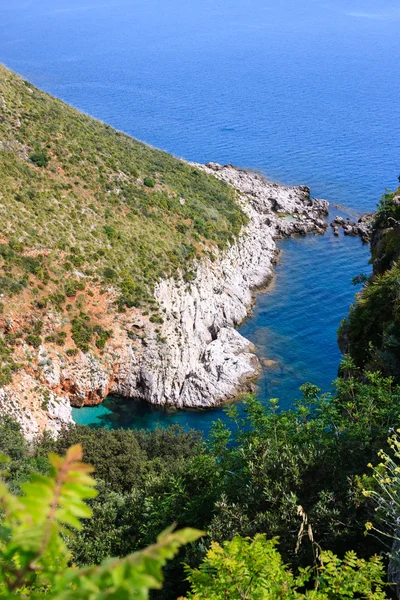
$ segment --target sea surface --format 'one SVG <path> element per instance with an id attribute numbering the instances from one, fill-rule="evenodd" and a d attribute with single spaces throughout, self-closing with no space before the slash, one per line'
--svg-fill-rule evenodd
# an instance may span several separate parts
<path id="1" fill-rule="evenodd" d="M 186 159 L 202 162 L 214 161 L 259 169 L 270 179 L 286 183 L 310 185 L 313 195 L 360 213 L 373 210 L 384 188 L 395 188 L 400 170 L 400 5 L 396 0 L 211 0 L 0 0 L 0 61 L 37 85 L 80 109 L 136 137 Z M 298 388 L 305 381 L 312 381 L 327 391 L 336 375 L 340 358 L 335 332 L 354 297 L 353 276 L 368 271 L 368 248 L 357 239 L 334 238 L 330 232 L 325 236 L 310 236 L 281 241 L 281 260 L 269 292 L 259 294 L 253 314 L 239 329 L 256 344 L 259 358 L 277 361 L 273 368 L 264 368 L 257 392 L 263 401 L 278 396 L 284 409 L 300 395 Z M 97 423 L 108 426 L 153 427 L 157 424 L 177 423 L 207 431 L 215 417 L 225 418 L 223 411 L 165 413 L 133 400 L 111 399 L 101 407 L 73 410 L 78 423 Z"/>

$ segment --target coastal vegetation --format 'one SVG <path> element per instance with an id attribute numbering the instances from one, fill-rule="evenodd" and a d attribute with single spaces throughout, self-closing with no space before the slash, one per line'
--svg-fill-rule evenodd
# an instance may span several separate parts
<path id="1" fill-rule="evenodd" d="M 371 246 L 371 261 L 373 265 L 373 275 L 365 284 L 357 301 L 351 309 L 348 317 L 342 322 L 339 333 L 344 350 L 350 352 L 359 368 L 380 371 L 392 377 L 395 382 L 400 382 L 400 325 L 399 310 L 400 296 L 399 291 L 400 269 L 398 262 L 400 254 L 400 188 L 394 192 L 387 190 L 379 203 Z"/>
<path id="2" fill-rule="evenodd" d="M 63 454 L 78 441 L 82 443 L 84 460 L 93 463 L 98 495 L 88 500 L 92 515 L 75 534 L 66 540 L 75 565 L 100 564 L 110 556 L 128 556 L 153 543 L 161 532 L 173 522 L 180 528 L 192 526 L 208 533 L 183 548 L 164 570 L 165 585 L 156 597 L 170 598 L 189 593 L 187 575 L 192 585 L 191 598 L 214 598 L 208 569 L 226 584 L 225 559 L 235 567 L 230 575 L 232 588 L 253 568 L 257 574 L 252 589 L 260 594 L 242 597 L 274 597 L 262 594 L 278 581 L 287 589 L 287 598 L 301 597 L 305 590 L 312 590 L 320 565 L 331 565 L 323 575 L 327 577 L 315 598 L 337 597 L 333 593 L 322 595 L 323 586 L 344 590 L 345 581 L 353 583 L 354 597 L 386 598 L 382 561 L 371 557 L 384 550 L 371 535 L 365 536 L 366 524 L 376 521 L 367 463 L 376 463 L 379 449 L 391 452 L 387 441 L 388 432 L 398 425 L 400 395 L 398 389 L 382 376 L 372 373 L 368 382 L 360 382 L 356 376 L 337 380 L 337 395 L 330 398 L 311 385 L 304 386 L 302 399 L 293 410 L 279 412 L 276 402 L 265 408 L 256 399 L 248 398 L 246 420 L 239 419 L 234 408 L 230 409 L 230 426 L 216 422 L 209 439 L 203 440 L 198 432 L 185 432 L 179 429 L 143 431 L 92 429 L 82 426 L 74 426 L 55 440 L 45 436 L 30 448 L 13 420 L 5 419 L 0 427 L 0 451 L 8 455 L 9 487 L 19 496 L 25 489 L 32 469 L 47 477 L 53 468 L 47 457 L 50 450 Z M 239 551 L 250 561 L 248 567 L 236 558 Z M 296 576 L 283 567 L 289 563 Z M 393 510 L 386 515 L 393 525 Z M 348 570 L 357 569 L 357 577 Z M 233 593 L 228 598 L 241 598 Z"/>
<path id="3" fill-rule="evenodd" d="M 5 484 L 0 481 L 0 499 L 4 513 L 0 533 L 0 598 L 38 598 L 96 600 L 106 597 L 145 600 L 149 597 L 149 591 L 160 589 L 163 579 L 162 569 L 184 544 L 196 542 L 205 532 L 186 528 L 175 532 L 170 528 L 160 534 L 151 546 L 121 558 L 108 558 L 97 564 L 78 567 L 71 563 L 72 555 L 68 548 L 68 542 L 82 527 L 82 520 L 90 518 L 93 513 L 84 501 L 96 497 L 95 481 L 90 475 L 92 468 L 82 462 L 82 447 L 78 444 L 69 448 L 65 457 L 49 453 L 47 474 L 32 473 L 26 482 L 20 484 L 21 494 L 13 495 Z M 253 540 L 237 536 L 231 541 L 223 544 L 213 543 L 199 569 L 186 568 L 190 589 L 187 599 L 226 599 L 271 600 L 278 597 L 286 599 L 306 598 L 323 600 L 339 596 L 367 598 L 385 599 L 382 562 L 377 556 L 366 562 L 349 551 L 343 561 L 329 552 L 321 553 L 319 569 L 305 568 L 296 577 L 284 566 L 276 547 L 277 540 L 267 541 L 264 535 L 256 535 Z M 311 580 L 315 589 L 306 589 Z M 8 461 L 2 457 L 3 466 Z"/>

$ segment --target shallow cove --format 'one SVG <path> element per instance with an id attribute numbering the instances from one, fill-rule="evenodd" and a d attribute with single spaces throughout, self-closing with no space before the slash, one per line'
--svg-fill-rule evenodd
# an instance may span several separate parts
<path id="1" fill-rule="evenodd" d="M 369 255 L 368 246 L 362 244 L 359 239 L 341 236 L 336 239 L 330 230 L 324 236 L 314 235 L 286 239 L 279 242 L 281 253 L 275 276 L 268 289 L 257 294 L 253 312 L 238 330 L 255 344 L 257 354 L 262 363 L 270 361 L 263 369 L 257 387 L 258 397 L 266 404 L 271 397 L 279 397 L 281 408 L 287 408 L 300 396 L 299 387 L 308 380 L 329 392 L 331 381 L 335 379 L 340 358 L 336 334 L 341 319 L 347 314 L 356 290 L 352 283 L 352 278 L 359 273 L 369 271 L 368 261 Z M 73 409 L 73 419 L 81 424 L 115 428 L 153 428 L 157 426 L 179 425 L 200 430 L 207 434 L 213 421 L 226 418 L 223 407 L 207 411 L 184 410 L 170 411 L 158 408 L 139 400 L 111 397 L 99 406 Z"/>

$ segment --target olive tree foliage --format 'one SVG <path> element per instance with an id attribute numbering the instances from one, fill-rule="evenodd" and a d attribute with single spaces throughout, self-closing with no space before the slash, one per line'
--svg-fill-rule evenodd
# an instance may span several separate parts
<path id="1" fill-rule="evenodd" d="M 93 468 L 81 462 L 82 450 L 80 444 L 69 448 L 64 458 L 54 454 L 48 455 L 51 466 L 49 475 L 34 473 L 27 482 L 21 484 L 22 495 L 16 496 L 10 492 L 4 480 L 0 480 L 0 501 L 3 515 L 0 526 L 0 599 L 20 597 L 36 599 L 45 597 L 54 600 L 96 600 L 101 598 L 146 600 L 149 596 L 149 590 L 162 588 L 162 570 L 168 559 L 172 558 L 183 544 L 195 541 L 202 533 L 188 528 L 175 532 L 170 529 L 164 531 L 153 545 L 122 558 L 107 558 L 98 565 L 78 568 L 71 564 L 71 556 L 65 541 L 83 527 L 81 520 L 91 517 L 91 510 L 85 501 L 96 496 L 95 482 L 90 474 Z"/>

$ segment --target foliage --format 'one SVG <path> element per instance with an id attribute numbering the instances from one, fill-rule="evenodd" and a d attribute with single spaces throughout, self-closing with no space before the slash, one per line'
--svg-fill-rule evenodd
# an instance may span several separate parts
<path id="1" fill-rule="evenodd" d="M 364 283 L 364 287 L 351 308 L 349 316 L 342 321 L 339 331 L 342 345 L 355 361 L 356 365 L 364 369 L 378 371 L 394 377 L 396 382 L 400 381 L 400 323 L 399 319 L 400 287 L 400 188 L 395 192 L 387 191 L 383 196 L 378 207 L 372 232 L 371 247 L 373 273 Z"/>
<path id="2" fill-rule="evenodd" d="M 30 161 L 38 167 L 47 167 L 48 164 L 50 160 L 48 155 L 46 151 L 42 150 L 40 150 L 32 153 L 29 157 Z"/>
<path id="3" fill-rule="evenodd" d="M 348 552 L 343 560 L 338 559 L 332 552 L 322 552 L 319 558 L 319 563 L 315 575 L 312 568 L 302 569 L 296 577 L 285 566 L 279 553 L 276 548 L 277 540 L 267 540 L 264 535 L 256 535 L 253 540 L 237 536 L 231 541 L 221 544 L 213 543 L 208 551 L 205 559 L 198 569 L 186 568 L 192 592 L 188 595 L 188 600 L 274 600 L 278 598 L 289 600 L 304 598 L 319 600 L 334 600 L 338 598 L 364 598 L 370 600 L 383 600 L 387 597 L 384 591 L 384 572 L 381 560 L 375 556 L 368 561 L 357 558 L 354 552 Z M 309 584 L 310 579 L 314 580 L 314 590 L 304 590 L 305 585 Z"/>
<path id="4" fill-rule="evenodd" d="M 153 179 L 149 177 L 145 177 L 143 182 L 145 186 L 152 188 L 155 187 L 155 183 Z"/>
<path id="5" fill-rule="evenodd" d="M 398 380 L 400 373 L 400 320 L 398 308 L 400 303 L 400 267 L 396 263 L 392 268 L 371 278 L 365 285 L 360 295 L 351 309 L 348 318 L 342 323 L 340 332 L 346 339 L 351 355 L 358 366 L 382 371 L 393 376 Z"/>
<path id="6" fill-rule="evenodd" d="M 179 527 L 193 526 L 207 530 L 212 540 L 221 543 L 236 536 L 253 536 L 263 532 L 269 539 L 279 535 L 279 549 L 284 559 L 296 567 L 309 565 L 313 558 L 312 547 L 304 542 L 296 552 L 297 533 L 300 527 L 298 504 L 304 505 L 318 543 L 341 557 L 351 547 L 363 558 L 376 552 L 376 540 L 364 536 L 365 523 L 369 518 L 369 507 L 363 501 L 357 481 L 380 448 L 386 448 L 387 428 L 399 426 L 400 394 L 390 379 L 372 372 L 363 380 L 349 358 L 343 363 L 347 376 L 336 381 L 336 394 L 331 397 L 309 384 L 303 387 L 303 397 L 291 411 L 280 411 L 276 401 L 264 408 L 255 398 L 247 398 L 245 412 L 240 416 L 234 408 L 228 409 L 227 424 L 215 422 L 210 438 L 204 444 L 198 434 L 158 429 L 152 432 L 98 429 L 76 426 L 62 433 L 57 441 L 43 440 L 36 451 L 41 456 L 50 449 L 63 453 L 72 443 L 83 442 L 85 460 L 94 464 L 97 478 L 102 481 L 99 496 L 90 502 L 94 516 L 70 544 L 77 563 L 99 562 L 108 555 L 125 555 L 150 543 L 170 523 L 175 521 Z M 168 566 L 162 598 L 176 598 L 177 593 L 186 594 L 180 563 L 184 560 L 194 568 L 202 559 L 208 546 L 202 541 L 182 553 Z"/>
<path id="7" fill-rule="evenodd" d="M 389 538 L 392 546 L 392 539 L 398 543 L 395 546 L 397 553 L 396 560 L 400 563 L 399 547 L 398 542 L 400 542 L 399 532 L 400 510 L 400 440 L 398 434 L 400 430 L 397 430 L 397 434 L 390 437 L 389 441 L 390 451 L 386 452 L 381 449 L 378 454 L 380 461 L 378 465 L 374 466 L 370 463 L 368 466 L 372 471 L 372 475 L 362 477 L 363 493 L 365 497 L 369 498 L 374 507 L 372 521 L 366 522 L 366 532 L 373 530 L 379 534 Z"/>
<path id="8" fill-rule="evenodd" d="M 74 278 L 76 267 L 89 278 L 94 274 L 102 280 L 104 271 L 114 270 L 113 282 L 118 288 L 127 277 L 151 294 L 152 288 L 161 276 L 176 274 L 179 269 L 185 271 L 194 256 L 186 257 L 182 245 L 192 243 L 196 249 L 195 255 L 199 256 L 209 251 L 209 244 L 225 247 L 248 220 L 235 200 L 235 192 L 228 185 L 182 161 L 144 144 L 93 119 L 40 91 L 0 65 L 0 92 L 4 105 L 0 122 L 0 178 L 2 182 L 2 207 L 3 235 L 21 245 L 14 253 L 20 256 L 22 249 L 38 251 L 41 269 L 58 279 L 60 272 L 67 278 Z M 20 292 L 18 277 L 22 267 L 21 260 L 3 281 L 3 289 L 8 294 Z M 183 195 L 186 199 L 184 206 L 178 201 Z M 67 286 L 67 296 L 74 291 Z"/>
<path id="9" fill-rule="evenodd" d="M 89 318 L 83 314 L 78 317 L 73 319 L 72 322 L 71 335 L 73 340 L 78 348 L 84 352 L 88 352 L 89 348 L 89 343 L 91 342 L 93 335 L 93 331 L 91 327 L 88 323 Z"/>
<path id="10" fill-rule="evenodd" d="M 73 535 L 73 531 L 82 529 L 81 519 L 91 517 L 91 511 L 83 500 L 96 497 L 95 483 L 89 474 L 92 468 L 81 462 L 82 454 L 80 446 L 76 444 L 68 450 L 65 459 L 53 454 L 49 455 L 51 471 L 49 476 L 33 474 L 28 482 L 21 485 L 23 495 L 18 497 L 12 495 L 4 482 L 0 482 L 0 499 L 4 513 L 0 530 L 0 598 L 26 597 L 31 598 L 47 598 L 57 600 L 94 600 L 106 597 L 144 600 L 149 597 L 149 590 L 161 587 L 163 567 L 168 559 L 173 557 L 181 545 L 196 540 L 201 533 L 191 529 L 187 529 L 173 533 L 170 528 L 158 537 L 157 543 L 141 551 L 121 559 L 108 558 L 98 566 L 87 566 L 80 569 L 68 566 L 71 556 L 64 541 Z"/>
<path id="11" fill-rule="evenodd" d="M 310 384 L 303 387 L 303 398 L 291 411 L 279 411 L 276 400 L 267 408 L 252 398 L 246 399 L 246 411 L 241 417 L 234 408 L 228 409 L 228 426 L 218 421 L 214 426 L 210 438 L 204 443 L 198 433 L 172 429 L 153 431 L 92 429 L 82 426 L 76 426 L 62 432 L 57 440 L 46 437 L 38 441 L 30 457 L 19 432 L 10 422 L 0 434 L 6 440 L 1 450 L 19 448 L 12 463 L 12 480 L 15 490 L 25 481 L 30 466 L 47 474 L 46 456 L 49 450 L 64 453 L 71 444 L 82 442 L 85 460 L 93 463 L 100 495 L 88 501 L 94 516 L 67 542 L 77 565 L 98 564 L 111 555 L 125 556 L 149 544 L 173 521 L 180 527 L 194 526 L 208 532 L 212 541 L 220 544 L 239 535 L 243 537 L 263 534 L 268 538 L 279 536 L 279 553 L 295 569 L 313 564 L 313 547 L 303 542 L 295 551 L 300 523 L 297 505 L 304 506 L 318 543 L 341 557 L 352 547 L 362 559 L 370 556 L 378 550 L 373 536 L 364 537 L 365 522 L 370 520 L 370 507 L 364 500 L 357 481 L 380 448 L 386 449 L 387 428 L 399 426 L 400 395 L 391 380 L 373 372 L 363 381 L 349 358 L 344 365 L 347 376 L 336 381 L 337 392 L 331 398 Z M 181 563 L 185 562 L 194 569 L 199 565 L 208 549 L 208 542 L 204 539 L 181 551 L 165 570 L 166 583 L 158 598 L 172 599 L 187 593 Z"/>

